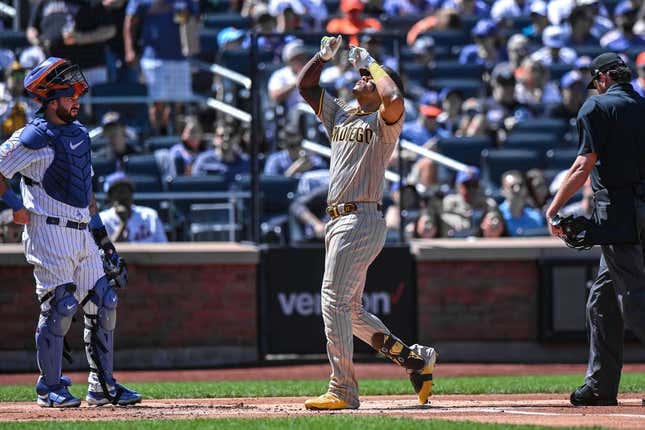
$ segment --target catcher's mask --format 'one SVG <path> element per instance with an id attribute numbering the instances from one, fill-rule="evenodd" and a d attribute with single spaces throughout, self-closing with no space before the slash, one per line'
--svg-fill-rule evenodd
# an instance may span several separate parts
<path id="1" fill-rule="evenodd" d="M 31 70 L 24 80 L 24 87 L 28 94 L 36 100 L 44 105 L 51 101 L 61 97 L 79 97 L 86 93 L 88 89 L 88 84 L 82 72 L 79 67 L 68 60 L 55 57 L 50 57 L 35 68 Z"/>

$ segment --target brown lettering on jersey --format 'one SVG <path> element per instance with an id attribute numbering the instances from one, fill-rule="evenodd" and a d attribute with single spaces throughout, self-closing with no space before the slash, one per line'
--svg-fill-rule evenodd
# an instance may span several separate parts
<path id="1" fill-rule="evenodd" d="M 359 143 L 369 144 L 375 132 L 366 124 L 362 124 L 360 125 L 337 125 L 332 129 L 331 138 L 331 142 L 349 141 Z"/>

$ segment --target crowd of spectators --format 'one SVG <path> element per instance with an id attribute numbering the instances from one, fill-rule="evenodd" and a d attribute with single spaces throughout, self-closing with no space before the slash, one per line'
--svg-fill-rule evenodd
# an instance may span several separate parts
<path id="1" fill-rule="evenodd" d="M 638 0 L 236 0 L 224 1 L 168 0 L 37 0 L 30 3 L 29 19 L 23 26 L 25 42 L 0 48 L 0 137 L 4 139 L 24 125 L 35 114 L 35 105 L 23 97 L 21 82 L 27 72 L 47 56 L 67 57 L 80 65 L 91 87 L 91 96 L 147 94 L 143 115 L 139 106 L 86 104 L 82 119 L 94 131 L 95 191 L 102 191 L 110 174 L 124 171 L 131 179 L 123 181 L 134 190 L 142 176 L 151 174 L 128 167 L 136 157 L 154 160 L 160 191 L 168 190 L 168 184 L 179 177 L 214 176 L 221 178 L 221 189 L 241 189 L 253 169 L 250 156 L 252 141 L 259 145 L 259 173 L 267 177 L 283 177 L 289 186 L 280 209 L 263 215 L 263 225 L 283 241 L 321 241 L 323 229 L 328 160 L 303 148 L 306 139 L 326 146 L 328 142 L 312 111 L 303 103 L 296 87 L 296 77 L 324 34 L 345 34 L 345 46 L 321 74 L 321 86 L 339 97 L 347 96 L 358 76 L 346 61 L 349 43 L 364 46 L 379 62 L 400 71 L 406 86 L 406 120 L 400 139 L 441 154 L 450 140 L 453 146 L 478 137 L 486 150 L 529 149 L 546 158 L 547 150 L 576 148 L 575 116 L 588 94 L 590 58 L 605 50 L 618 51 L 635 72 L 633 86 L 645 95 L 645 2 Z M 445 154 L 471 166 L 458 172 L 407 149 L 396 152 L 388 169 L 403 176 L 403 182 L 386 182 L 386 219 L 394 239 L 400 228 L 409 237 L 525 236 L 547 234 L 543 211 L 566 166 L 511 164 L 497 171 L 478 156 L 464 161 L 449 151 Z M 203 64 L 215 63 L 252 77 L 260 96 L 260 109 L 253 107 L 249 89 L 204 69 Z M 259 112 L 253 127 L 204 103 L 209 96 L 242 110 Z M 567 210 L 589 215 L 588 190 Z M 553 137 L 548 141 L 535 141 L 539 133 Z M 252 42 L 259 65 L 251 63 Z M 151 236 L 135 232 L 128 237 Z M 12 23 L 0 21 L 7 30 Z"/>

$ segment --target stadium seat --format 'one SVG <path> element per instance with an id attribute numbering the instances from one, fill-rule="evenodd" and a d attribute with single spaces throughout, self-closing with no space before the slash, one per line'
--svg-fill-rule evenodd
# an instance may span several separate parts
<path id="1" fill-rule="evenodd" d="M 431 75 L 434 77 L 439 78 L 445 77 L 465 79 L 474 79 L 481 80 L 481 77 L 484 70 L 484 66 L 477 64 L 460 64 L 459 61 L 453 60 L 441 60 L 436 62 L 434 67 L 431 71 Z"/>
<path id="2" fill-rule="evenodd" d="M 561 137 L 566 133 L 570 126 L 566 121 L 554 118 L 531 118 L 533 119 L 528 119 L 518 122 L 514 127 L 511 134 L 518 132 L 523 133 L 554 133 Z"/>
<path id="3" fill-rule="evenodd" d="M 203 19 L 203 24 L 205 28 L 214 29 L 222 29 L 228 27 L 234 27 L 240 29 L 250 29 L 253 20 L 249 17 L 242 17 L 239 13 L 231 12 L 224 12 L 222 13 L 207 14 Z"/>
<path id="4" fill-rule="evenodd" d="M 262 207 L 262 218 L 273 215 L 287 212 L 291 201 L 297 189 L 298 179 L 281 176 L 275 176 L 261 175 L 259 187 L 261 195 Z M 240 181 L 240 190 L 249 191 L 251 186 L 251 178 L 247 176 Z"/>
<path id="5" fill-rule="evenodd" d="M 510 149 L 534 149 L 540 151 L 545 155 L 547 150 L 561 145 L 561 137 L 554 133 L 515 132 L 512 132 L 507 138 L 504 143 L 504 147 Z"/>
<path id="6" fill-rule="evenodd" d="M 140 174 L 154 176 L 160 179 L 160 172 L 157 161 L 154 154 L 144 154 L 140 155 L 129 155 L 124 157 L 125 167 L 126 172 L 130 175 Z"/>
<path id="7" fill-rule="evenodd" d="M 168 189 L 172 192 L 190 192 L 213 191 L 226 191 L 229 189 L 229 185 L 224 176 L 214 175 L 207 176 L 178 176 L 168 183 Z"/>
<path id="8" fill-rule="evenodd" d="M 144 146 L 149 152 L 153 152 L 159 149 L 168 149 L 181 141 L 181 137 L 177 135 L 171 136 L 155 136 L 147 138 L 144 142 Z"/>
<path id="9" fill-rule="evenodd" d="M 0 47 L 14 51 L 21 48 L 26 48 L 30 46 L 30 44 L 27 39 L 24 31 L 18 31 L 3 29 L 5 30 L 0 30 Z"/>
<path id="10" fill-rule="evenodd" d="M 384 14 L 381 18 L 381 23 L 384 29 L 386 29 L 389 31 L 397 31 L 405 33 L 418 21 L 419 21 L 420 17 L 416 15 L 404 15 L 400 16 L 394 15 L 388 15 Z"/>
<path id="11" fill-rule="evenodd" d="M 566 64 L 558 63 L 556 64 L 552 64 L 548 66 L 549 73 L 550 75 L 550 79 L 559 82 L 562 76 L 573 69 L 572 64 Z"/>
<path id="12" fill-rule="evenodd" d="M 548 169 L 557 170 L 564 170 L 570 167 L 577 156 L 578 150 L 574 148 L 559 148 L 547 151 L 546 156 L 546 163 L 545 167 Z"/>
<path id="13" fill-rule="evenodd" d="M 96 118 L 101 118 L 103 114 L 109 111 L 115 111 L 119 112 L 128 125 L 137 127 L 144 131 L 148 129 L 148 105 L 146 101 L 142 103 L 122 103 L 124 104 L 113 103 L 105 104 L 105 103 L 93 105 L 94 114 Z M 105 97 L 124 96 L 147 97 L 147 89 L 144 84 L 136 83 L 104 83 L 92 86 L 92 97 Z"/>
<path id="14" fill-rule="evenodd" d="M 524 172 L 534 168 L 544 168 L 544 156 L 540 151 L 524 149 L 485 149 L 482 153 L 481 160 L 482 170 L 484 181 L 489 185 L 499 187 L 501 182 L 501 175 L 508 170 L 518 170 Z"/>
<path id="15" fill-rule="evenodd" d="M 435 46 L 450 46 L 454 49 L 458 49 L 470 43 L 470 35 L 466 31 L 460 30 L 433 30 L 423 34 L 426 34 L 432 36 L 435 42 Z M 419 18 L 417 16 L 417 21 Z"/>
<path id="16" fill-rule="evenodd" d="M 461 91 L 465 98 L 473 97 L 477 97 L 481 95 L 483 84 L 481 78 L 477 79 L 442 78 L 438 78 L 429 80 L 428 84 L 431 89 L 438 91 L 444 88 L 450 88 Z"/>
<path id="17" fill-rule="evenodd" d="M 458 137 L 444 138 L 439 141 L 437 147 L 438 152 L 448 157 L 469 165 L 480 166 L 481 160 L 481 154 L 484 149 L 490 148 L 494 145 L 488 136 L 474 136 L 472 137 Z"/>

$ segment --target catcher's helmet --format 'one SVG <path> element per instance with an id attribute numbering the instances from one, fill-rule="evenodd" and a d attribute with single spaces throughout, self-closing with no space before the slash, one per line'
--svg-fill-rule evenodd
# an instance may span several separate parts
<path id="1" fill-rule="evenodd" d="M 68 60 L 55 57 L 49 57 L 35 68 L 31 70 L 24 80 L 24 87 L 30 95 L 43 104 L 60 97 L 81 96 L 87 92 L 88 88 L 87 82 L 79 67 Z"/>

